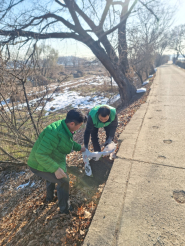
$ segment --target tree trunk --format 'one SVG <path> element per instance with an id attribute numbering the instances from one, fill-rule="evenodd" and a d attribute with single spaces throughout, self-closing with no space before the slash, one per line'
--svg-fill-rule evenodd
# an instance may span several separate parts
<path id="1" fill-rule="evenodd" d="M 149 75 L 150 75 L 155 73 L 154 66 L 152 65 L 150 65 Z"/>
<path id="2" fill-rule="evenodd" d="M 93 43 L 88 44 L 88 46 L 92 51 L 95 55 L 109 72 L 112 77 L 113 77 L 119 88 L 119 91 L 122 103 L 124 106 L 128 105 L 128 104 L 132 97 L 135 93 L 136 90 L 132 82 L 128 80 L 124 73 L 123 72 L 120 68 L 119 63 L 115 64 L 115 60 L 113 61 L 111 60 L 105 52 L 103 48 L 97 42 L 93 42 Z"/>
<path id="3" fill-rule="evenodd" d="M 142 85 L 143 83 L 142 75 L 138 72 L 135 73 L 138 75 L 138 76 L 141 82 Z"/>
<path id="4" fill-rule="evenodd" d="M 112 76 L 110 77 L 111 81 L 111 90 L 113 86 L 112 81 Z"/>
<path id="5" fill-rule="evenodd" d="M 146 77 L 147 79 L 149 77 L 148 70 L 145 71 Z"/>
<path id="6" fill-rule="evenodd" d="M 119 57 L 120 65 L 122 68 L 125 75 L 129 69 L 129 65 L 127 55 L 127 49 L 126 32 L 126 24 L 127 20 L 126 19 L 120 27 L 119 26 L 118 33 L 118 42 L 119 42 L 118 47 Z"/>
<path id="7" fill-rule="evenodd" d="M 121 68 L 122 66 L 123 72 L 125 75 L 129 69 L 129 65 L 128 61 L 127 52 L 128 48 L 127 47 L 126 33 L 126 29 L 127 17 L 124 21 L 125 15 L 126 15 L 128 11 L 128 7 L 130 2 L 130 0 L 125 0 L 124 5 L 122 9 L 122 10 L 120 18 L 120 22 L 123 23 L 119 26 L 118 31 L 118 43 L 119 61 Z"/>

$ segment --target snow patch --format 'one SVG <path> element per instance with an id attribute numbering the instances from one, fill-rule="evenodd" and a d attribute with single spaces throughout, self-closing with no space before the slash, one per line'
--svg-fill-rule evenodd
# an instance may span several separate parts
<path id="1" fill-rule="evenodd" d="M 18 186 L 16 189 L 19 190 L 17 189 L 22 189 L 28 186 L 31 185 L 29 186 L 32 187 L 35 185 L 35 182 L 34 182 L 30 185 L 30 182 L 29 180 L 28 183 L 23 184 Z"/>
<path id="2" fill-rule="evenodd" d="M 145 81 L 145 83 L 144 81 L 142 85 L 145 85 L 149 83 L 149 81 Z"/>
<path id="3" fill-rule="evenodd" d="M 29 186 L 32 187 L 35 185 L 35 182 L 34 182 Z"/>
<path id="4" fill-rule="evenodd" d="M 29 182 L 18 186 L 16 189 L 19 190 L 17 189 L 22 189 L 29 185 L 30 181 L 27 181 Z"/>
<path id="5" fill-rule="evenodd" d="M 44 110 L 47 111 L 44 116 L 48 116 L 50 112 L 54 112 L 58 110 L 62 109 L 68 106 L 84 109 L 84 108 L 89 109 L 93 108 L 95 105 L 100 104 L 107 104 L 112 103 L 119 99 L 120 95 L 118 94 L 114 96 L 110 100 L 108 97 L 104 96 L 104 93 L 92 94 L 88 96 L 82 96 L 81 97 L 80 92 L 74 91 L 70 91 L 68 85 L 71 89 L 72 88 L 85 85 L 86 86 L 90 84 L 91 85 L 102 85 L 106 82 L 110 84 L 110 77 L 101 76 L 93 76 L 93 77 L 85 79 L 81 79 L 74 81 L 70 81 L 63 83 L 60 85 L 48 85 L 43 92 L 47 92 L 45 91 L 52 88 L 54 91 L 55 89 L 61 87 L 65 87 L 62 92 L 57 92 L 48 94 L 43 100 L 42 97 L 41 97 L 30 100 L 29 103 L 30 106 L 34 106 L 42 100 L 45 104 Z M 14 107 L 17 108 L 21 110 L 22 108 L 27 107 L 27 106 L 26 102 L 22 104 L 18 104 L 18 105 Z M 113 78 L 112 79 L 112 85 L 117 86 L 117 85 Z M 36 94 L 41 92 L 35 92 L 35 93 L 32 91 L 28 94 Z M 36 110 L 41 110 L 43 106 L 39 106 Z M 49 99 L 52 98 L 52 101 L 46 99 Z M 4 110 L 8 110 L 7 108 Z"/>
<path id="6" fill-rule="evenodd" d="M 137 89 L 136 93 L 141 93 L 146 92 L 146 88 L 139 88 L 141 89 Z"/>

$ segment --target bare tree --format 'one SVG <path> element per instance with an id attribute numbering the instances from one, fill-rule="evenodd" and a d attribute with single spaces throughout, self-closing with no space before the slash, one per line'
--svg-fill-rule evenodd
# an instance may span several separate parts
<path id="1" fill-rule="evenodd" d="M 154 74 L 154 67 L 156 64 L 155 60 L 156 58 L 156 53 L 160 54 L 161 58 L 164 51 L 168 45 L 169 39 L 168 30 L 172 22 L 172 18 L 173 12 L 168 11 L 166 14 L 164 7 L 158 6 L 159 8 L 157 12 L 157 17 L 153 15 L 149 12 L 143 9 L 138 9 L 135 23 L 131 23 L 131 24 L 128 28 L 127 32 L 128 38 L 128 46 L 129 62 L 132 67 L 142 83 L 144 79 L 148 78 L 149 74 Z M 160 18 L 160 22 L 157 21 L 156 18 Z M 159 58 L 158 65 L 161 63 Z"/>
<path id="2" fill-rule="evenodd" d="M 177 60 L 180 54 L 181 55 L 185 58 L 185 25 L 180 25 L 175 27 L 174 27 L 171 32 L 170 35 L 170 40 L 169 38 L 170 42 L 169 45 L 170 49 L 174 50 L 176 53 L 175 61 L 176 60 Z"/>
<path id="3" fill-rule="evenodd" d="M 148 0 L 144 2 L 135 0 L 131 2 L 131 0 L 120 1 L 108 0 L 104 1 L 94 0 L 83 1 L 67 0 L 62 1 L 56 0 L 54 4 L 49 1 L 41 5 L 42 1 L 32 3 L 35 5 L 32 9 L 28 4 L 27 9 L 23 11 L 21 8 L 21 4 L 25 0 L 11 1 L 5 6 L 3 6 L 0 19 L 2 22 L 0 30 L 0 34 L 2 38 L 1 44 L 15 44 L 18 42 L 27 43 L 31 40 L 38 40 L 55 38 L 60 39 L 74 39 L 88 46 L 95 56 L 98 58 L 114 79 L 118 85 L 121 98 L 123 103 L 126 105 L 129 101 L 135 92 L 135 88 L 132 82 L 127 76 L 128 64 L 127 53 L 126 28 L 127 20 L 136 5 L 139 8 L 146 8 L 150 13 L 156 17 L 155 10 L 155 6 L 161 1 L 157 0 L 152 1 Z M 115 50 L 111 39 L 117 32 L 118 34 L 116 39 L 118 44 Z"/>
<path id="4" fill-rule="evenodd" d="M 69 62 L 69 57 L 67 56 L 61 56 L 63 57 L 59 57 L 58 60 L 59 64 L 63 64 L 65 67 L 66 68 L 68 66 Z"/>
<path id="5" fill-rule="evenodd" d="M 19 58 L 11 60 L 11 54 L 8 58 L 4 55 L 0 55 L 0 97 L 0 166 L 4 166 L 4 164 L 16 164 L 25 165 L 31 149 L 35 141 L 44 127 L 48 124 L 48 119 L 46 120 L 44 108 L 45 108 L 46 104 L 53 96 L 59 87 L 60 83 L 54 87 L 50 87 L 42 81 L 36 82 L 37 86 L 33 87 L 34 83 L 30 80 L 36 81 L 34 80 L 40 79 L 42 68 L 37 60 L 34 52 L 32 52 L 27 59 L 19 60 Z"/>

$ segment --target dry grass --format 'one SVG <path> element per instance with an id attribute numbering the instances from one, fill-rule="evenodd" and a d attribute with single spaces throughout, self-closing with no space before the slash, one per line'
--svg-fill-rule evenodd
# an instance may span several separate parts
<path id="1" fill-rule="evenodd" d="M 88 83 L 88 86 L 84 85 L 81 85 L 74 87 L 69 88 L 70 91 L 75 91 L 81 93 L 78 95 L 82 96 L 93 95 L 98 95 L 102 94 L 106 96 L 109 94 L 110 95 L 119 93 L 118 92 L 118 87 L 114 86 L 109 85 L 111 84 L 105 83 L 102 85 L 89 85 Z"/>

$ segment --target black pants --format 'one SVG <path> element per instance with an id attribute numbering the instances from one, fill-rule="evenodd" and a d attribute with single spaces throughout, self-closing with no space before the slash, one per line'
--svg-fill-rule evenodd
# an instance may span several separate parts
<path id="1" fill-rule="evenodd" d="M 96 128 L 94 127 L 91 133 L 91 138 L 93 145 L 94 150 L 96 153 L 96 151 L 100 152 L 101 150 L 100 144 L 99 143 L 98 132 L 99 128 Z M 104 128 L 106 132 L 106 141 L 109 137 L 109 134 L 111 129 L 111 125 L 109 125 L 105 127 Z"/>
<path id="2" fill-rule="evenodd" d="M 47 194 L 46 199 L 47 201 L 51 201 L 52 200 L 54 195 L 55 183 L 57 183 L 57 193 L 60 210 L 61 213 L 64 213 L 68 211 L 68 207 L 69 191 L 69 178 L 67 178 L 57 179 L 54 173 L 45 172 L 39 171 L 30 167 L 31 171 L 37 175 L 38 176 L 46 180 L 46 184 Z"/>

